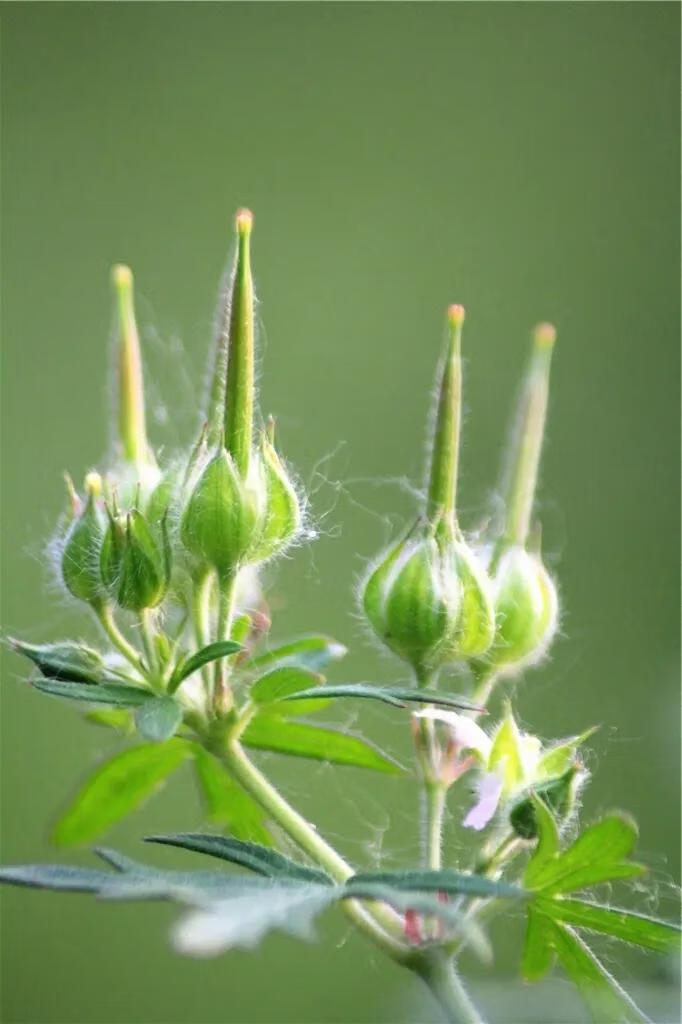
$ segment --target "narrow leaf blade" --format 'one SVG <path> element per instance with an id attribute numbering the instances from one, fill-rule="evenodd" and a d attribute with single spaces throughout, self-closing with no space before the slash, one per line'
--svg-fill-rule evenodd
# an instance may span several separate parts
<path id="1" fill-rule="evenodd" d="M 181 663 L 176 669 L 169 685 L 169 692 L 173 693 L 185 679 L 208 663 L 231 655 L 243 650 L 242 645 L 232 640 L 225 640 L 211 643 L 198 651 Z"/>
<path id="2" fill-rule="evenodd" d="M 538 899 L 538 906 L 543 913 L 557 921 L 591 931 L 609 935 L 629 943 L 661 953 L 670 952 L 679 948 L 681 936 L 680 926 L 628 910 L 603 906 L 575 898 L 560 898 L 556 899 Z"/>
<path id="3" fill-rule="evenodd" d="M 431 704 L 463 710 L 481 710 L 479 706 L 464 697 L 442 693 L 434 690 L 397 687 L 383 687 L 362 683 L 318 687 L 314 690 L 300 690 L 282 699 L 294 701 L 303 700 L 315 696 L 326 699 L 335 699 L 344 698 L 376 700 L 400 708 L 407 703 Z"/>
<path id="4" fill-rule="evenodd" d="M 87 703 L 115 707 L 138 707 L 153 698 L 153 694 L 141 687 L 129 686 L 111 683 L 96 685 L 47 679 L 38 679 L 32 682 L 33 688 L 48 695 Z"/>
<path id="5" fill-rule="evenodd" d="M 354 886 L 362 887 L 368 884 L 383 884 L 401 890 L 454 893 L 489 898 L 503 898 L 520 899 L 527 898 L 528 893 L 516 886 L 481 875 L 466 873 L 448 869 L 438 870 L 417 869 L 387 872 L 361 872 L 351 877 L 345 885 L 350 892 Z"/>
<path id="6" fill-rule="evenodd" d="M 529 904 L 528 910 L 523 952 L 522 957 L 522 979 L 527 982 L 537 982 L 545 975 L 552 965 L 555 955 L 551 940 L 551 931 L 546 922 L 546 918 Z"/>
<path id="7" fill-rule="evenodd" d="M 242 737 L 243 743 L 248 747 L 342 765 L 362 767 L 386 773 L 395 773 L 402 770 L 401 766 L 367 741 L 332 728 L 324 728 L 308 723 L 285 720 L 273 716 L 259 715 L 249 724 Z"/>
<path id="8" fill-rule="evenodd" d="M 297 639 L 251 659 L 244 666 L 249 671 L 260 671 L 286 665 L 291 665 L 318 671 L 324 668 L 329 664 L 345 656 L 347 649 L 341 644 L 326 636 L 320 635 L 311 635 Z"/>
<path id="9" fill-rule="evenodd" d="M 257 704 L 262 705 L 284 700 L 300 691 L 315 695 L 323 677 L 306 669 L 293 666 L 282 666 L 266 673 L 256 680 L 251 687 L 249 694 L 252 701 Z"/>
<path id="10" fill-rule="evenodd" d="M 105 673 L 105 664 L 100 654 L 87 646 L 67 641 L 49 644 L 31 644 L 15 638 L 8 638 L 8 644 L 13 651 L 31 660 L 45 677 L 61 681 L 76 682 L 92 685 L 102 681 Z"/>
<path id="11" fill-rule="evenodd" d="M 189 745 L 179 740 L 171 740 L 164 744 L 146 744 L 127 750 L 101 765 L 87 781 L 56 826 L 53 839 L 57 845 L 64 846 L 84 843 L 97 837 L 149 797 L 189 754 Z"/>

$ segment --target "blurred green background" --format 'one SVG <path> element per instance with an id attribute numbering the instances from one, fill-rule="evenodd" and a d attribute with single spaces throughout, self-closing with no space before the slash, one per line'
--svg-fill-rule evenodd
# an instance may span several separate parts
<path id="1" fill-rule="evenodd" d="M 679 7 L 674 4 L 100 4 L 2 4 L 3 250 L 3 629 L 35 640 L 93 634 L 78 608 L 63 605 L 47 571 L 44 545 L 64 504 L 62 469 L 78 477 L 107 451 L 109 265 L 126 260 L 135 270 L 148 367 L 154 378 L 154 439 L 172 448 L 195 427 L 216 287 L 230 247 L 232 211 L 244 204 L 255 210 L 255 265 L 263 319 L 261 406 L 277 415 L 282 447 L 311 487 L 320 538 L 287 561 L 272 580 L 273 639 L 308 630 L 330 631 L 352 649 L 334 679 L 394 680 L 397 666 L 373 650 L 355 613 L 353 586 L 363 564 L 413 506 L 399 478 L 419 483 L 429 396 L 448 302 L 465 303 L 466 406 L 460 501 L 466 525 L 476 523 L 494 487 L 502 441 L 533 323 L 550 318 L 559 328 L 541 506 L 546 548 L 561 585 L 564 626 L 551 660 L 517 686 L 520 717 L 546 738 L 602 723 L 590 761 L 597 776 L 584 798 L 587 818 L 615 805 L 630 808 L 641 822 L 640 856 L 651 866 L 658 910 L 675 914 L 670 882 L 679 878 Z M 317 946 L 271 937 L 259 951 L 200 963 L 175 958 L 165 943 L 172 912 L 164 906 L 98 906 L 85 898 L 10 891 L 2 900 L 2 1019 L 9 1023 L 435 1021 L 436 1012 L 418 987 L 330 915 Z M 49 825 L 81 779 L 118 742 L 68 709 L 20 686 L 26 667 L 7 655 L 2 676 L 2 860 L 50 860 Z M 413 783 L 271 759 L 267 765 L 292 798 L 360 865 L 394 864 L 415 856 Z M 582 1011 L 562 982 L 526 993 L 514 978 L 521 922 L 497 925 L 498 974 L 469 963 L 480 1000 L 495 1022 L 582 1020 Z M 198 827 L 202 819 L 189 776 L 182 775 L 106 840 L 134 855 L 142 833 Z M 609 951 L 656 1021 L 677 1020 L 675 985 L 666 964 Z M 362 709 L 362 728 L 402 756 L 409 750 L 399 715 Z M 447 843 L 455 852 L 463 837 L 451 822 Z"/>

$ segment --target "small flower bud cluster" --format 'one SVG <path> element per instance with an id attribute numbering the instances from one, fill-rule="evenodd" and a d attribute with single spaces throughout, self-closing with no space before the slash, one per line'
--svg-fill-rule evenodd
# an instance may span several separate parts
<path id="1" fill-rule="evenodd" d="M 504 530 L 484 548 L 474 548 L 466 542 L 458 523 L 456 497 L 461 407 L 461 337 L 464 313 L 460 305 L 448 309 L 448 344 L 441 369 L 425 506 L 422 517 L 408 533 L 373 562 L 362 586 L 363 611 L 374 632 L 392 652 L 409 664 L 422 684 L 450 662 L 468 663 L 477 675 L 488 677 L 517 672 L 539 659 L 547 650 L 558 625 L 557 591 L 535 547 L 529 542 L 530 524 L 545 420 L 549 367 L 554 331 L 547 324 L 535 329 L 531 365 L 517 418 L 505 489 L 507 505 Z"/>
<path id="2" fill-rule="evenodd" d="M 254 445 L 254 295 L 250 259 L 251 213 L 241 210 L 236 217 L 237 247 L 230 281 L 221 302 L 208 408 L 204 410 L 205 427 L 197 443 L 168 467 L 160 469 L 146 435 L 144 391 L 139 341 L 134 312 L 132 275 L 128 267 L 115 266 L 112 277 L 116 300 L 116 354 L 117 436 L 115 465 L 102 480 L 96 472 L 87 476 L 82 500 L 69 482 L 72 514 L 59 546 L 61 578 L 69 593 L 98 610 L 110 604 L 132 613 L 157 608 L 168 599 L 188 603 L 192 599 L 170 583 L 173 576 L 195 579 L 213 573 L 219 580 L 234 579 L 241 568 L 263 562 L 282 552 L 301 530 L 302 511 L 298 496 L 274 444 L 274 425 L 271 419 Z"/>

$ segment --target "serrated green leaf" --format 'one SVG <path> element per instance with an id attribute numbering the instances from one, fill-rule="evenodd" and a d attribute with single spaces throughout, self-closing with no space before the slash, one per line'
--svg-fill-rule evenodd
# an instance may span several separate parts
<path id="1" fill-rule="evenodd" d="M 595 726 L 588 729 L 578 735 L 562 741 L 544 750 L 537 765 L 537 780 L 554 778 L 563 774 L 572 765 L 577 749 L 599 729 Z"/>
<path id="2" fill-rule="evenodd" d="M 54 833 L 54 840 L 57 845 L 64 846 L 86 842 L 100 835 L 151 795 L 166 778 L 190 753 L 190 745 L 180 740 L 175 739 L 162 744 L 141 745 L 125 751 L 101 765 L 87 781 L 57 824 Z"/>
<path id="3" fill-rule="evenodd" d="M 387 773 L 395 773 L 402 770 L 402 766 L 365 740 L 338 730 L 261 714 L 251 721 L 242 736 L 242 742 L 249 747 L 343 765 L 363 767 Z"/>
<path id="4" fill-rule="evenodd" d="M 533 887 L 544 892 L 571 892 L 602 882 L 636 876 L 646 872 L 644 866 L 625 859 L 633 850 L 637 837 L 637 829 L 633 821 L 623 815 L 611 814 L 588 828 L 559 856 L 546 863 L 534 874 Z"/>
<path id="5" fill-rule="evenodd" d="M 551 929 L 547 927 L 546 918 L 531 905 L 528 906 L 526 929 L 522 959 L 522 979 L 527 982 L 537 982 L 545 975 L 552 965 L 555 957 L 554 951 L 551 941 Z"/>
<path id="6" fill-rule="evenodd" d="M 167 835 L 158 835 L 146 837 L 145 841 L 176 847 L 203 854 L 236 864 L 268 877 L 281 877 L 329 885 L 333 884 L 331 879 L 323 872 L 298 863 L 272 849 L 256 843 L 236 840 L 222 836 L 203 833 L 179 833 Z"/>
<path id="7" fill-rule="evenodd" d="M 100 704 L 109 706 L 132 707 L 138 707 L 155 697 L 151 692 L 140 687 L 109 683 L 95 685 L 73 682 L 69 682 L 45 679 L 37 679 L 32 684 L 33 688 L 50 696 L 92 704 Z"/>
<path id="8" fill-rule="evenodd" d="M 315 690 L 301 690 L 283 698 L 284 700 L 293 701 L 304 700 L 315 695 L 328 699 L 348 698 L 376 700 L 397 707 L 404 707 L 406 703 L 431 704 L 464 710 L 480 710 L 479 706 L 464 697 L 442 693 L 434 690 L 411 688 L 375 686 L 363 683 L 319 687 Z"/>
<path id="9" fill-rule="evenodd" d="M 523 889 L 505 882 L 492 879 L 482 875 L 466 873 L 448 869 L 439 870 L 416 869 L 384 872 L 363 872 L 353 875 L 346 883 L 347 890 L 351 891 L 354 886 L 362 887 L 371 884 L 387 885 L 399 890 L 455 893 L 485 898 L 526 899 L 529 894 Z"/>
<path id="10" fill-rule="evenodd" d="M 547 805 L 535 794 L 531 794 L 531 799 L 535 813 L 535 818 L 538 830 L 538 841 L 534 853 L 527 865 L 524 875 L 524 885 L 528 888 L 535 888 L 537 879 L 559 855 L 559 836 L 557 824 Z"/>
<path id="11" fill-rule="evenodd" d="M 141 735 L 146 739 L 157 742 L 165 741 L 175 734 L 183 719 L 183 712 L 181 706 L 171 696 L 160 696 L 149 700 L 138 709 L 135 715 L 135 723 Z"/>
<path id="12" fill-rule="evenodd" d="M 612 936 L 626 942 L 661 953 L 669 952 L 679 948 L 681 935 L 680 926 L 624 909 L 608 907 L 575 898 L 558 897 L 553 899 L 541 898 L 537 900 L 538 909 L 555 920 L 563 923 Z"/>
<path id="13" fill-rule="evenodd" d="M 101 655 L 96 651 L 82 644 L 68 641 L 48 644 L 31 644 L 15 638 L 8 638 L 8 644 L 13 651 L 31 660 L 40 670 L 45 677 L 61 681 L 82 683 L 90 686 L 104 680 L 105 673 L 105 664 Z"/>
<path id="14" fill-rule="evenodd" d="M 210 662 L 235 654 L 243 649 L 240 644 L 232 640 L 225 640 L 209 644 L 181 662 L 176 668 L 168 685 L 168 693 L 173 693 L 184 680 Z"/>
<path id="15" fill-rule="evenodd" d="M 323 677 L 306 669 L 294 666 L 284 666 L 272 670 L 258 678 L 251 687 L 249 693 L 250 699 L 255 703 L 260 705 L 267 704 L 284 700 L 293 695 L 298 691 L 304 691 L 309 695 L 316 696 L 316 689 L 322 681 Z"/>
<path id="16" fill-rule="evenodd" d="M 632 1000 L 605 968 L 583 941 L 568 927 L 547 918 L 548 927 L 551 931 L 551 941 L 562 967 L 581 993 L 595 1024 L 645 1024 L 648 1020 Z"/>
<path id="17" fill-rule="evenodd" d="M 249 660 L 244 667 L 249 671 L 260 672 L 264 670 L 287 665 L 291 665 L 318 671 L 324 668 L 329 664 L 345 656 L 347 649 L 341 644 L 326 636 L 320 635 L 310 635 L 298 639 L 273 649 Z"/>
<path id="18" fill-rule="evenodd" d="M 264 821 L 264 815 L 259 805 L 239 786 L 235 783 L 219 760 L 199 746 L 195 746 L 194 753 L 196 772 L 206 808 L 208 820 L 212 823 L 222 825 L 238 839 L 250 840 L 267 845 L 271 845 L 271 838 Z"/>

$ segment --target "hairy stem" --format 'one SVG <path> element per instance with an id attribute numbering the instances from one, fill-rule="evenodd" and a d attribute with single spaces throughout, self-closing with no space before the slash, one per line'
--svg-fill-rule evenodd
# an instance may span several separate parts
<path id="1" fill-rule="evenodd" d="M 442 834 L 446 795 L 446 788 L 443 784 L 431 782 L 425 785 L 426 816 L 427 820 L 425 858 L 425 866 L 432 870 L 440 870 L 442 866 Z"/>
<path id="2" fill-rule="evenodd" d="M 230 639 L 234 610 L 237 569 L 218 578 L 218 592 L 219 596 L 216 640 L 221 641 Z M 220 659 L 215 662 L 214 690 L 213 699 L 218 713 L 224 713 L 229 707 L 231 700 L 228 681 L 229 667 L 226 659 Z"/>
<path id="3" fill-rule="evenodd" d="M 147 668 L 141 655 L 117 628 L 110 605 L 104 603 L 92 606 L 98 620 L 106 635 L 114 646 L 130 663 L 138 671 L 147 676 Z"/>
<path id="4" fill-rule="evenodd" d="M 455 968 L 452 958 L 439 950 L 434 950 L 417 961 L 414 968 L 420 975 L 440 1005 L 447 1019 L 450 1024 L 483 1024 L 483 1018 L 471 1000 Z"/>
<path id="5" fill-rule="evenodd" d="M 217 751 L 232 774 L 243 787 L 302 850 L 327 871 L 336 882 L 343 883 L 354 873 L 351 867 L 330 844 L 319 835 L 314 827 L 293 808 L 250 760 L 237 740 L 231 739 Z M 400 924 L 399 917 L 383 905 L 372 905 L 371 911 L 355 900 L 343 901 L 344 910 L 354 923 L 391 957 L 401 963 L 408 965 L 411 952 L 396 935 Z"/>
<path id="6" fill-rule="evenodd" d="M 191 610 L 196 647 L 200 650 L 209 643 L 210 621 L 210 601 L 213 573 L 206 568 L 194 581 Z M 207 700 L 211 697 L 211 678 L 210 667 L 207 665 L 202 668 L 201 673 Z"/>

